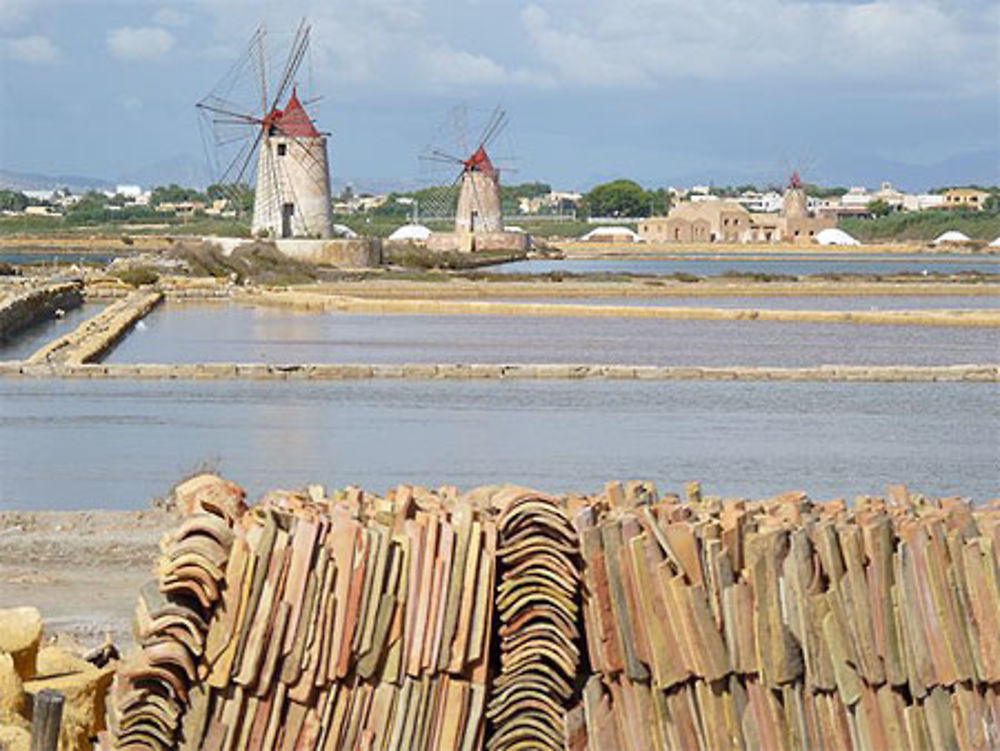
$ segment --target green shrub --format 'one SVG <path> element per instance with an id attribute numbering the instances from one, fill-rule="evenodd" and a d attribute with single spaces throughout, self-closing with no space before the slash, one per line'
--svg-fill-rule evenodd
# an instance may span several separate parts
<path id="1" fill-rule="evenodd" d="M 155 284 L 159 279 L 159 275 L 155 269 L 143 266 L 139 266 L 121 270 L 115 273 L 115 276 L 123 282 L 135 288 L 142 286 Z"/>

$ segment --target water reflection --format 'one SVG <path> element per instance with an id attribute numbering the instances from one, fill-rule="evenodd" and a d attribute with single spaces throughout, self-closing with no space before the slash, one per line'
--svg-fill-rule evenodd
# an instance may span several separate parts
<path id="1" fill-rule="evenodd" d="M 255 492 L 316 481 L 339 487 L 352 482 L 380 491 L 400 482 L 461 485 L 515 481 L 552 491 L 593 490 L 612 478 L 650 478 L 674 490 L 690 479 L 702 479 L 709 493 L 765 495 L 802 487 L 818 498 L 880 492 L 886 483 L 907 481 L 914 489 L 936 494 L 966 494 L 980 500 L 1000 495 L 996 449 L 1000 442 L 1000 405 L 995 386 L 984 384 L 489 382 L 161 382 L 0 380 L 0 508 L 141 507 L 184 475 L 208 461 Z"/>

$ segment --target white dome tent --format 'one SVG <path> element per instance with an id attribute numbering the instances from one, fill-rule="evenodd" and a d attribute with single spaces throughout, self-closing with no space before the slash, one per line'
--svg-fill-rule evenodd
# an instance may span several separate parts
<path id="1" fill-rule="evenodd" d="M 859 246 L 861 243 L 856 239 L 846 232 L 838 228 L 826 228 L 817 233 L 816 238 L 817 243 L 821 245 L 828 246 L 832 245 L 839 246 Z"/>
<path id="2" fill-rule="evenodd" d="M 431 230 L 425 226 L 418 224 L 408 224 L 400 226 L 386 239 L 392 240 L 411 241 L 426 241 L 431 234 Z"/>
<path id="3" fill-rule="evenodd" d="M 988 247 L 991 247 L 1000 248 L 1000 236 L 999 236 L 991 242 Z"/>
<path id="4" fill-rule="evenodd" d="M 590 231 L 579 238 L 581 241 L 590 242 L 641 242 L 642 238 L 635 232 L 627 227 L 619 226 L 600 226 Z"/>
<path id="5" fill-rule="evenodd" d="M 934 240 L 931 244 L 936 245 L 954 243 L 962 243 L 969 242 L 970 238 L 963 233 L 955 230 L 950 230 L 944 232 Z"/>

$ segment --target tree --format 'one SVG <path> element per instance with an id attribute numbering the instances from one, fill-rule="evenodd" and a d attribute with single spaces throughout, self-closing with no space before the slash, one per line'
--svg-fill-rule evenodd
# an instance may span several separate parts
<path id="1" fill-rule="evenodd" d="M 204 202 L 207 200 L 205 195 L 193 188 L 180 186 L 176 184 L 171 184 L 167 186 L 161 186 L 154 188 L 151 194 L 150 201 L 151 205 L 156 206 L 162 203 L 174 203 L 190 201 L 199 201 Z"/>
<path id="2" fill-rule="evenodd" d="M 650 216 L 665 216 L 669 213 L 672 203 L 670 192 L 665 188 L 659 188 L 647 193 L 649 197 L 650 211 Z"/>
<path id="3" fill-rule="evenodd" d="M 205 195 L 209 201 L 224 199 L 229 201 L 233 209 L 239 212 L 249 212 L 253 210 L 255 194 L 255 190 L 243 182 L 238 184 L 211 184 L 206 190 Z M 190 200 L 200 200 L 196 198 Z"/>
<path id="4" fill-rule="evenodd" d="M 505 185 L 501 186 L 501 191 L 504 199 L 534 198 L 548 194 L 552 192 L 550 184 L 539 182 L 531 182 L 514 185 Z"/>
<path id="5" fill-rule="evenodd" d="M 89 191 L 82 196 L 70 209 L 70 213 L 77 214 L 86 214 L 99 213 L 104 211 L 108 204 L 108 198 L 102 193 L 95 191 Z"/>
<path id="6" fill-rule="evenodd" d="M 802 186 L 808 196 L 820 198 L 828 198 L 839 197 L 847 193 L 847 189 L 839 186 L 829 187 L 819 186 L 814 184 L 806 183 Z"/>
<path id="7" fill-rule="evenodd" d="M 868 213 L 875 217 L 886 216 L 892 212 L 892 207 L 885 201 L 881 199 L 877 199 L 869 202 L 867 205 L 867 209 Z"/>
<path id="8" fill-rule="evenodd" d="M 584 200 L 591 216 L 636 217 L 648 216 L 650 211 L 650 196 L 642 187 L 633 181 L 625 179 L 620 179 L 597 186 L 587 193 Z"/>
<path id="9" fill-rule="evenodd" d="M 22 212 L 29 203 L 29 199 L 21 192 L 9 190 L 0 190 L 0 211 L 7 211 Z"/>

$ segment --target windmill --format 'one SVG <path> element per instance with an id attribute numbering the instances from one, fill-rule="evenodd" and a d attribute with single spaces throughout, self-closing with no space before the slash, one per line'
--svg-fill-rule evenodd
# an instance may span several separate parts
<path id="1" fill-rule="evenodd" d="M 254 184 L 252 231 L 255 236 L 286 237 L 330 237 L 332 233 L 332 209 L 326 135 L 318 131 L 298 95 L 295 78 L 308 51 L 311 27 L 303 20 L 298 27 L 277 83 L 269 92 L 269 64 L 265 47 L 266 33 L 262 26 L 254 33 L 247 48 L 227 75 L 207 96 L 197 103 L 206 150 L 216 183 L 231 203 L 238 206 L 250 183 Z"/>
<path id="2" fill-rule="evenodd" d="M 420 159 L 459 170 L 451 185 L 458 186 L 458 196 L 455 211 L 455 233 L 463 234 L 503 233 L 502 205 L 500 183 L 500 170 L 489 157 L 488 150 L 508 125 L 507 113 L 498 106 L 493 111 L 471 151 L 464 133 L 466 116 L 464 109 L 456 110 L 455 121 L 458 138 L 457 146 L 463 156 L 436 147 Z"/>

